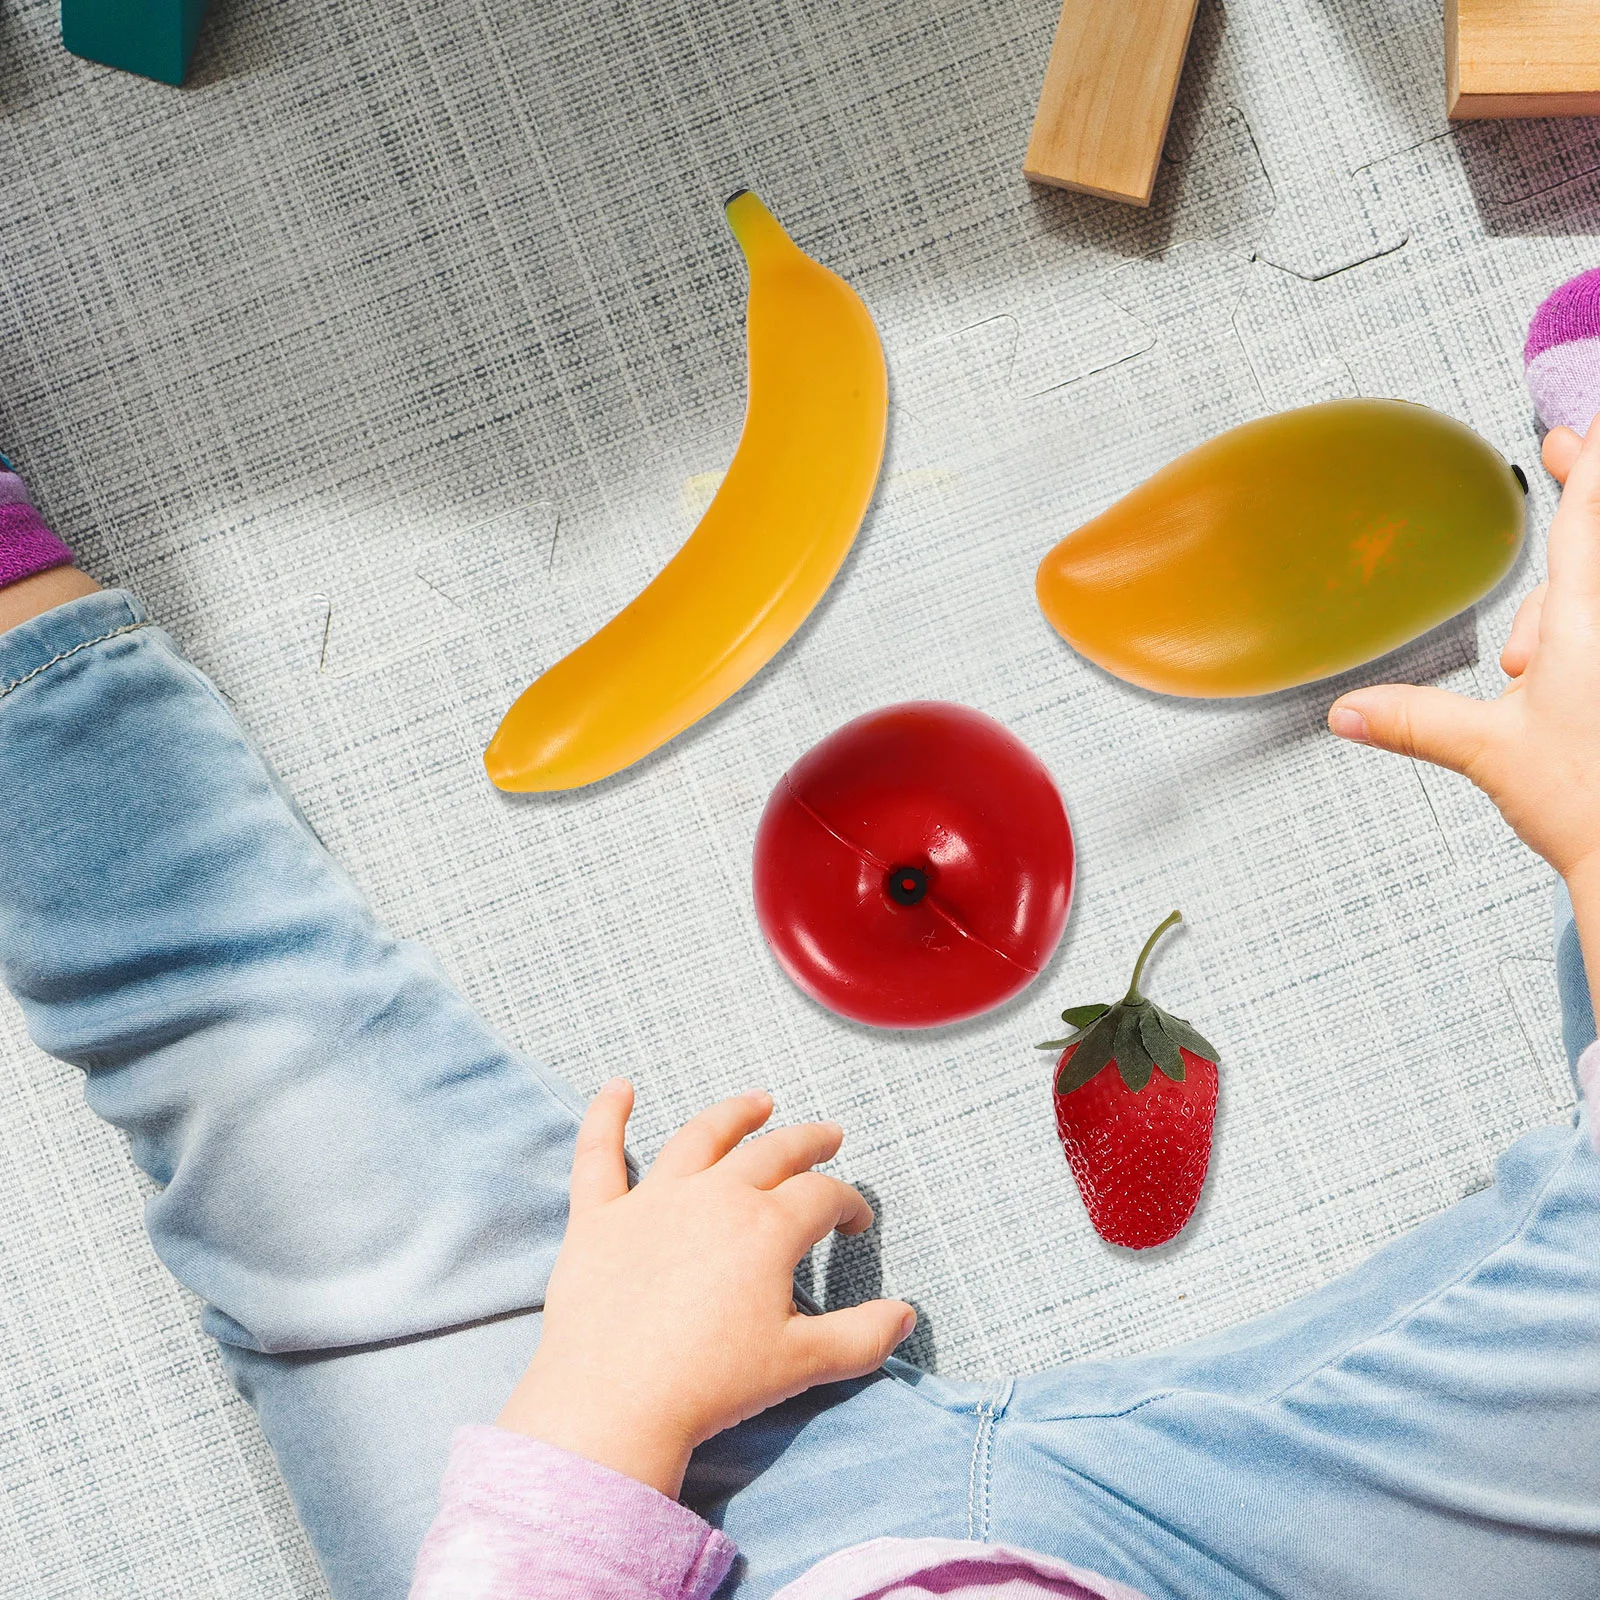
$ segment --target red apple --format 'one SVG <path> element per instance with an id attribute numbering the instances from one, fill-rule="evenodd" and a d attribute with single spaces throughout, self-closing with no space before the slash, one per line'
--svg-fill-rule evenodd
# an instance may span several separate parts
<path id="1" fill-rule="evenodd" d="M 880 1027 L 924 1027 L 957 1022 L 999 1005 L 1028 985 L 1050 958 L 1066 925 L 1074 874 L 1074 843 L 1063 803 L 1049 772 L 1024 744 L 995 720 L 962 705 L 925 701 L 891 706 L 852 720 L 805 754 L 776 786 L 757 829 L 754 858 L 755 905 L 764 936 L 781 966 L 803 991 L 841 1015 Z"/>

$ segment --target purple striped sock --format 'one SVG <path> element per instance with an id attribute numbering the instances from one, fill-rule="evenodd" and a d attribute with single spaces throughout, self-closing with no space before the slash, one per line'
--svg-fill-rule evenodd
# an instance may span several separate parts
<path id="1" fill-rule="evenodd" d="M 25 485 L 14 472 L 0 470 L 0 588 L 41 572 L 73 563 L 73 553 L 47 526 L 31 502 Z"/>
<path id="2" fill-rule="evenodd" d="M 1536 411 L 1546 427 L 1569 426 L 1584 434 L 1600 409 L 1600 267 L 1583 273 L 1560 286 L 1540 306 L 1532 319 L 1524 352 L 1526 380 Z"/>

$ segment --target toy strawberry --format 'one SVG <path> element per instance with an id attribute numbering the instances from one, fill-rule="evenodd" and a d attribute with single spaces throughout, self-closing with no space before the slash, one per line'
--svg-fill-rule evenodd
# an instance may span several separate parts
<path id="1" fill-rule="evenodd" d="M 1055 1082 L 1055 1111 L 1059 1136 L 1093 1225 L 1106 1241 L 1138 1250 L 1165 1243 L 1181 1230 L 1196 1206 L 1208 1166 L 1218 1092 L 1217 1051 L 1192 1028 L 1141 995 L 1138 986 L 1146 960 L 1160 935 L 1183 919 L 1176 910 L 1151 935 L 1139 955 L 1127 994 L 1117 1004 L 1067 1008 L 1061 1015 L 1077 1032 L 1039 1047 L 1061 1050 Z"/>

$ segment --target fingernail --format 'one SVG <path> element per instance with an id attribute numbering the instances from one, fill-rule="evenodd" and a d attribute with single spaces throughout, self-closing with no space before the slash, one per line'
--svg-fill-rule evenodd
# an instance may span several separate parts
<path id="1" fill-rule="evenodd" d="M 771 1101 L 773 1097 L 770 1092 L 764 1089 L 755 1088 L 745 1091 L 743 1097 L 756 1101 Z"/>
<path id="2" fill-rule="evenodd" d="M 631 1089 L 631 1081 L 624 1077 L 614 1077 L 601 1086 L 600 1093 L 610 1093 Z"/>
<path id="3" fill-rule="evenodd" d="M 902 1342 L 911 1335 L 917 1324 L 918 1319 L 915 1310 L 908 1310 L 901 1322 L 899 1336 L 897 1343 Z"/>
<path id="4" fill-rule="evenodd" d="M 1336 706 L 1328 713 L 1328 726 L 1335 735 L 1348 741 L 1363 744 L 1370 744 L 1370 731 L 1365 716 L 1353 708 Z"/>

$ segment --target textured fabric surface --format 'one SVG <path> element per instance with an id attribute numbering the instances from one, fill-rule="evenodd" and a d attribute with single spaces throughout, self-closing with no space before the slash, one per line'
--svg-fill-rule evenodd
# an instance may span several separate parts
<path id="1" fill-rule="evenodd" d="M 486 1016 L 586 1090 L 624 1069 L 640 1084 L 639 1153 L 705 1098 L 765 1082 L 787 1118 L 827 1113 L 848 1128 L 839 1170 L 872 1191 L 882 1229 L 818 1255 L 815 1288 L 836 1304 L 883 1288 L 919 1303 L 918 1358 L 960 1376 L 1033 1369 L 1078 1354 L 1142 1351 L 1284 1302 L 1474 1187 L 1517 1133 L 1570 1112 L 1548 943 L 1548 876 L 1462 781 L 1325 737 L 1321 715 L 1338 689 L 1389 674 L 1494 694 L 1498 640 L 1538 575 L 1551 505 L 1519 362 L 1528 316 L 1553 286 L 1594 263 L 1600 226 L 1600 122 L 1445 125 L 1436 0 L 1246 0 L 1203 7 L 1151 210 L 1028 189 L 1018 172 L 1057 9 L 1053 1 L 629 7 L 219 0 L 183 92 L 98 69 L 60 51 L 54 5 L 20 0 L 0 20 L 1 437 L 47 518 L 101 578 L 132 585 L 222 685 L 319 830 L 399 932 L 429 941 Z M 1180 450 L 1264 411 L 1350 393 L 1404 396 L 1467 420 L 1531 477 L 1529 552 L 1485 603 L 1371 671 L 1248 705 L 1174 704 L 1128 689 L 1070 656 L 1033 607 L 1032 569 L 1048 545 Z M 139 1231 L 140 1187 L 121 1144 L 82 1108 L 76 1079 L 29 1048 L 8 1005 L 0 1020 L 0 1598 L 315 1597 L 320 1585 L 257 1432 Z M 802 244 L 856 284 L 883 328 L 893 388 L 890 459 L 861 543 L 816 617 L 749 690 L 638 770 L 570 797 L 507 800 L 487 788 L 477 756 L 514 692 L 629 598 L 687 533 L 733 449 L 742 411 L 742 265 L 717 208 L 741 183 L 756 187 Z M 911 696 L 964 700 L 1006 721 L 1056 773 L 1080 838 L 1082 878 L 1063 949 L 1037 985 L 1003 1011 L 946 1033 L 882 1036 L 838 1022 L 801 998 L 762 953 L 748 894 L 750 838 L 770 787 L 799 752 L 852 714 Z M 1223 1049 L 1222 1117 L 1207 1197 L 1175 1246 L 1134 1259 L 1093 1237 L 1052 1132 L 1047 1059 L 1032 1051 L 1062 1005 L 1115 997 L 1148 926 L 1176 904 L 1189 924 L 1150 971 L 1150 991 Z"/>

